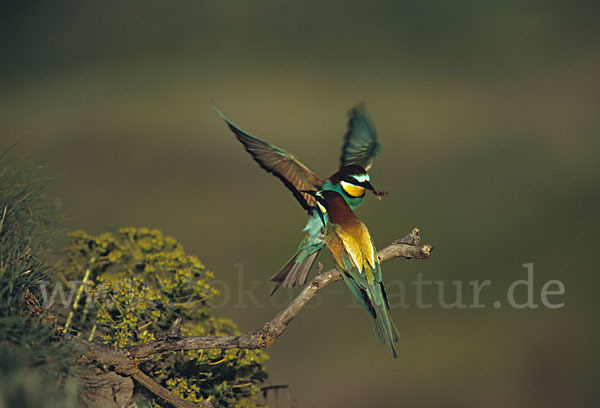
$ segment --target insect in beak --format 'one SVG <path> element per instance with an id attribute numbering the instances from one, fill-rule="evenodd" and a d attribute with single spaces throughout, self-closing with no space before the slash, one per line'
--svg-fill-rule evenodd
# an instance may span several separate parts
<path id="1" fill-rule="evenodd" d="M 384 196 L 388 195 L 388 192 L 384 191 L 378 191 L 373 187 L 369 181 L 365 181 L 360 184 L 361 186 L 370 191 L 374 194 L 376 198 L 380 200 Z"/>

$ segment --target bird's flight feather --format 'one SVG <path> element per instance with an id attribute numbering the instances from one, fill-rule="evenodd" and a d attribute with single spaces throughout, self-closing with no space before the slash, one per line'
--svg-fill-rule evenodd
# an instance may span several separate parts
<path id="1" fill-rule="evenodd" d="M 215 108 L 245 148 L 259 164 L 262 168 L 278 177 L 293 194 L 307 212 L 311 213 L 315 203 L 315 199 L 310 195 L 305 193 L 301 193 L 301 190 L 317 190 L 325 181 L 291 154 L 282 149 L 261 140 L 253 136 L 239 128 L 226 118 L 215 105 Z"/>
<path id="2" fill-rule="evenodd" d="M 360 103 L 349 112 L 350 118 L 348 124 L 348 130 L 344 138 L 344 143 L 340 160 L 340 167 L 356 164 L 361 166 L 368 171 L 381 150 L 381 146 L 378 141 L 376 131 L 371 119 L 365 108 L 364 103 Z"/>

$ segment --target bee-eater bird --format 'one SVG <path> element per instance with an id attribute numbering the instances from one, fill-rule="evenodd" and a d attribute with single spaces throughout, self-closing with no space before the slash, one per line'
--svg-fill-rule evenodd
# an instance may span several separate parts
<path id="1" fill-rule="evenodd" d="M 292 193 L 309 215 L 309 220 L 303 230 L 306 234 L 294 255 L 281 270 L 269 279 L 277 284 L 271 294 L 275 292 L 280 285 L 287 287 L 301 286 L 305 284 L 309 272 L 320 250 L 325 244 L 323 232 L 323 221 L 313 211 L 316 202 L 313 196 L 303 191 L 333 190 L 339 192 L 353 210 L 363 203 L 366 190 L 370 190 L 378 198 L 388 193 L 375 190 L 370 182 L 370 178 L 367 172 L 381 149 L 374 126 L 362 102 L 349 112 L 348 130 L 344 138 L 339 170 L 327 179 L 323 179 L 305 165 L 293 155 L 278 147 L 263 141 L 242 130 L 227 119 L 215 105 L 216 110 L 246 149 L 264 170 L 277 176 Z"/>
<path id="2" fill-rule="evenodd" d="M 366 227 L 355 215 L 345 200 L 338 192 L 329 190 L 322 190 L 316 193 L 312 191 L 306 193 L 313 194 L 316 200 L 316 210 L 323 219 L 327 216 L 329 220 L 325 226 L 325 241 L 339 271 L 352 293 L 372 317 L 375 334 L 377 340 L 388 344 L 392 351 L 394 358 L 398 358 L 394 345 L 400 335 L 391 318 L 389 311 L 390 307 L 382 278 L 380 263 L 373 241 Z"/>

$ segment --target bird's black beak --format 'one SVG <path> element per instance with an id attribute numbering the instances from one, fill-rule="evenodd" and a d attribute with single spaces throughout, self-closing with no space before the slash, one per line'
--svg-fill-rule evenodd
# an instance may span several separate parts
<path id="1" fill-rule="evenodd" d="M 384 196 L 388 194 L 386 191 L 378 191 L 373 187 L 369 181 L 365 181 L 365 182 L 360 183 L 361 186 L 370 191 L 375 195 L 377 199 L 381 199 Z"/>

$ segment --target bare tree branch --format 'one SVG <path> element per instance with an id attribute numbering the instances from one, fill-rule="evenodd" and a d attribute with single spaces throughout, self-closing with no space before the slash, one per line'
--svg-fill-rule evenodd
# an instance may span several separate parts
<path id="1" fill-rule="evenodd" d="M 176 408 L 212 408 L 211 402 L 202 402 L 197 404 L 184 400 L 177 395 L 162 386 L 140 370 L 137 366 L 137 361 L 130 356 L 125 349 L 120 349 L 90 341 L 77 337 L 71 339 L 81 344 L 86 351 L 84 357 L 89 360 L 96 361 L 114 368 L 114 372 L 124 376 L 131 377 L 150 391 L 171 404 Z"/>
<path id="2" fill-rule="evenodd" d="M 233 348 L 246 349 L 257 349 L 269 347 L 275 340 L 281 336 L 289 324 L 305 305 L 325 286 L 342 278 L 337 269 L 333 268 L 327 271 L 319 273 L 286 308 L 281 311 L 271 320 L 265 323 L 262 328 L 237 336 L 208 336 L 204 337 L 194 336 L 185 337 L 175 336 L 166 336 L 150 342 L 128 348 L 130 355 L 135 358 L 142 359 L 152 354 L 168 351 L 173 351 L 207 349 L 229 349 Z M 422 259 L 428 259 L 433 246 L 428 245 L 419 246 L 420 240 L 420 231 L 415 227 L 411 233 L 378 252 L 381 263 L 399 257 Z"/>
<path id="3" fill-rule="evenodd" d="M 204 401 L 197 404 L 185 400 L 158 384 L 150 377 L 140 370 L 138 370 L 133 376 L 133 378 L 150 391 L 156 395 L 172 404 L 176 408 L 212 408 L 212 404 L 208 401 Z"/>
<path id="4" fill-rule="evenodd" d="M 123 349 L 119 349 L 77 338 L 74 339 L 83 344 L 86 348 L 85 358 L 92 360 L 114 367 L 114 371 L 122 375 L 132 377 L 151 392 L 167 401 L 177 408 L 205 408 L 212 407 L 211 402 L 203 402 L 199 404 L 194 404 L 181 398 L 157 383 L 150 377 L 138 369 L 137 362 L 148 357 L 153 354 L 169 351 L 175 351 L 209 349 L 256 349 L 267 348 L 283 334 L 289 324 L 308 302 L 323 288 L 331 283 L 343 279 L 337 270 L 333 268 L 323 272 L 321 266 L 317 275 L 287 307 L 282 310 L 271 320 L 265 323 L 260 329 L 237 336 L 209 336 L 205 337 L 195 336 L 183 337 L 179 336 L 179 328 L 180 322 L 176 321 L 166 335 L 153 341 Z M 428 259 L 433 248 L 431 245 L 420 245 L 420 231 L 415 227 L 409 234 L 378 252 L 379 260 L 383 262 L 399 257 L 421 259 Z"/>

